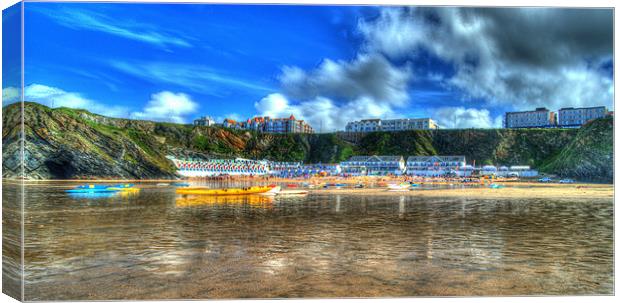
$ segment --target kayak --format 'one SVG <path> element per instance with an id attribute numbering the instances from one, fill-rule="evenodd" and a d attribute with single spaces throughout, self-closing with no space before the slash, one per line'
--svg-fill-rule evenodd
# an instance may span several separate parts
<path id="1" fill-rule="evenodd" d="M 388 189 L 393 190 L 404 190 L 409 188 L 410 186 L 411 188 L 411 184 L 407 183 L 401 183 L 399 184 L 389 184 L 387 185 Z"/>
<path id="2" fill-rule="evenodd" d="M 278 196 L 293 195 L 303 195 L 308 194 L 308 191 L 306 190 L 283 190 L 278 193 Z"/>
<path id="3" fill-rule="evenodd" d="M 84 185 L 79 185 L 72 189 L 66 190 L 67 193 L 95 193 L 112 192 L 116 192 L 117 190 L 112 189 L 111 190 L 109 185 L 101 185 L 88 184 Z"/>
<path id="4" fill-rule="evenodd" d="M 265 193 L 275 188 L 271 186 L 253 186 L 255 187 L 241 188 L 232 188 L 216 189 L 212 189 L 201 187 L 196 187 L 178 188 L 176 191 L 177 194 L 188 194 L 211 195 L 239 195 L 258 194 Z"/>
<path id="5" fill-rule="evenodd" d="M 136 192 L 140 191 L 140 188 L 136 188 L 133 184 L 117 184 L 119 185 L 108 186 L 107 189 L 110 190 L 117 191 L 132 192 Z"/>
<path id="6" fill-rule="evenodd" d="M 74 198 L 87 199 L 93 199 L 108 198 L 113 197 L 118 194 L 118 192 L 112 191 L 108 191 L 104 192 L 72 192 L 68 193 L 68 195 Z"/>
<path id="7" fill-rule="evenodd" d="M 338 183 L 329 183 L 324 186 L 324 188 L 331 188 L 340 189 L 346 186 L 346 184 Z"/>
<path id="8" fill-rule="evenodd" d="M 118 190 L 106 188 L 77 188 L 66 190 L 67 193 L 104 193 L 117 192 Z"/>
<path id="9" fill-rule="evenodd" d="M 107 185 L 100 185 L 88 184 L 86 185 L 79 185 L 72 189 L 66 190 L 67 193 L 104 193 L 124 191 L 131 192 L 136 192 L 141 189 L 133 187 L 133 184 L 125 184 L 111 185 L 113 186 Z"/>
<path id="10" fill-rule="evenodd" d="M 173 186 L 180 187 L 189 187 L 189 183 L 172 183 Z"/>
<path id="11" fill-rule="evenodd" d="M 260 193 L 260 195 L 268 195 L 275 196 L 275 195 L 280 193 L 281 189 L 281 187 L 280 186 L 276 186 L 272 188 L 268 191 L 263 193 Z"/>

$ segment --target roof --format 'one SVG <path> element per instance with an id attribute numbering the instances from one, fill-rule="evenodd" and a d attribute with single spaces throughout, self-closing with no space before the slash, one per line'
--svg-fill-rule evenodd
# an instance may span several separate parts
<path id="1" fill-rule="evenodd" d="M 466 162 L 466 156 L 450 155 L 448 156 L 411 156 L 407 158 L 407 162 Z"/>
<path id="2" fill-rule="evenodd" d="M 423 120 L 433 120 L 430 118 L 396 118 L 394 119 L 384 119 L 380 121 L 385 122 L 402 121 L 413 121 L 415 122 Z"/>
<path id="3" fill-rule="evenodd" d="M 403 156 L 380 156 L 374 155 L 372 156 L 354 156 L 350 158 L 346 161 L 361 162 L 382 162 L 395 161 L 399 161 L 403 160 Z"/>
<path id="4" fill-rule="evenodd" d="M 559 109 L 559 111 L 570 110 L 575 110 L 586 109 L 590 109 L 607 108 L 604 106 L 595 106 L 593 107 L 581 107 L 577 108 L 571 107 L 563 108 Z"/>

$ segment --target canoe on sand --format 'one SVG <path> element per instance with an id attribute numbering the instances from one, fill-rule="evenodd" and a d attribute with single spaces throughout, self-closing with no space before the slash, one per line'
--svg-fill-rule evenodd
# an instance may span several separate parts
<path id="1" fill-rule="evenodd" d="M 308 194 L 308 191 L 306 190 L 283 190 L 278 193 L 278 196 L 289 195 L 303 195 Z"/>

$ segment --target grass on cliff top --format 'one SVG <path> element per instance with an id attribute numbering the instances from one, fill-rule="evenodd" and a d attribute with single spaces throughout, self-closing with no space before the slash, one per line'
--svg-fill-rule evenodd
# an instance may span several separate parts
<path id="1" fill-rule="evenodd" d="M 591 121 L 580 128 L 574 140 L 558 153 L 543 163 L 540 168 L 541 171 L 550 173 L 561 172 L 565 173 L 569 171 L 579 170 L 579 167 L 586 163 L 590 163 L 594 161 L 608 161 L 609 167 L 613 166 L 613 117 L 607 117 Z"/>
<path id="2" fill-rule="evenodd" d="M 62 113 L 74 119 L 83 123 L 100 134 L 113 140 L 119 140 L 127 142 L 132 142 L 142 150 L 147 158 L 161 168 L 169 172 L 172 168 L 163 154 L 157 151 L 152 144 L 146 143 L 155 139 L 152 136 L 130 128 L 121 128 L 111 125 L 98 123 L 89 119 L 84 119 L 83 114 L 101 117 L 106 117 L 101 115 L 95 114 L 83 109 L 77 109 L 62 107 L 51 109 L 49 107 L 36 103 L 28 102 L 27 106 L 38 107 L 47 111 L 53 111 Z M 111 160 L 109 156 L 101 151 L 98 147 L 87 140 L 76 134 L 81 142 L 90 146 L 93 151 L 107 160 Z M 136 164 L 138 160 L 131 158 L 126 158 L 130 162 Z M 173 127 L 182 127 L 184 125 L 169 123 Z"/>

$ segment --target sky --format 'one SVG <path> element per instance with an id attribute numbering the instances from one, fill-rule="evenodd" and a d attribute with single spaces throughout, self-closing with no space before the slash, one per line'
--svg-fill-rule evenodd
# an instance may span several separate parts
<path id="1" fill-rule="evenodd" d="M 83 108 L 106 116 L 187 123 L 205 114 L 220 122 L 226 117 L 241 120 L 256 116 L 287 117 L 292 114 L 309 122 L 315 130 L 325 132 L 344 129 L 347 122 L 367 118 L 432 118 L 445 128 L 500 128 L 504 112 L 546 107 L 554 111 L 563 107 L 606 105 L 613 111 L 613 10 L 606 9 L 496 8 L 266 5 L 95 3 L 55 3 L 25 2 L 24 99 L 55 107 Z M 19 65 L 9 64 L 3 70 L 3 106 L 19 99 Z M 19 24 L 19 14 L 3 11 L 3 30 L 10 30 L 12 24 Z M 3 42 L 5 50 L 16 44 Z"/>

